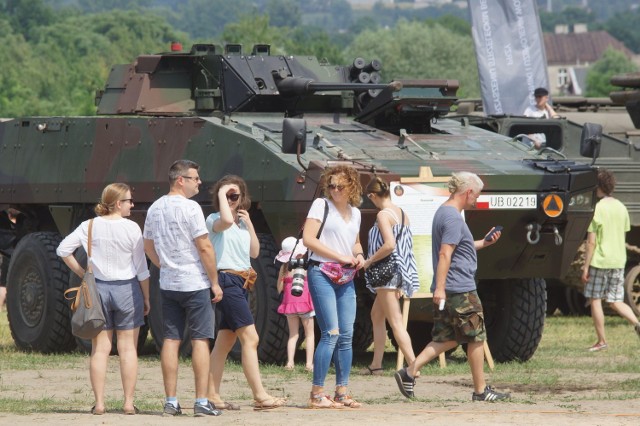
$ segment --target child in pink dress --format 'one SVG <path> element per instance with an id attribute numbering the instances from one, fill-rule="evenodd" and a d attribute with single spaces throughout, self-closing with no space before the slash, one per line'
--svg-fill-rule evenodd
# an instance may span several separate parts
<path id="1" fill-rule="evenodd" d="M 315 313 L 308 287 L 305 272 L 304 283 L 300 296 L 292 295 L 293 272 L 288 269 L 289 261 L 302 258 L 307 250 L 300 239 L 296 246 L 296 237 L 286 237 L 282 243 L 282 250 L 276 255 L 276 260 L 282 263 L 277 283 L 278 292 L 283 292 L 282 302 L 278 308 L 278 313 L 286 315 L 289 331 L 289 337 L 287 347 L 287 362 L 285 369 L 294 370 L 294 357 L 299 337 L 300 321 L 304 330 L 306 342 L 306 371 L 313 371 L 314 340 L 314 319 Z"/>

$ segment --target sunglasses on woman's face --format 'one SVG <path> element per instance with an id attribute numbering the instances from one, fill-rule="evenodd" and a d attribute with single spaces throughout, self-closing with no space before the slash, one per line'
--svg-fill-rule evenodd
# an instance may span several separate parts
<path id="1" fill-rule="evenodd" d="M 343 185 L 329 184 L 328 187 L 331 190 L 337 190 L 340 192 L 345 189 L 345 185 Z"/>
<path id="2" fill-rule="evenodd" d="M 226 198 L 230 201 L 236 202 L 237 201 L 238 201 L 241 196 L 241 194 L 237 193 L 233 193 L 231 194 L 227 194 Z"/>

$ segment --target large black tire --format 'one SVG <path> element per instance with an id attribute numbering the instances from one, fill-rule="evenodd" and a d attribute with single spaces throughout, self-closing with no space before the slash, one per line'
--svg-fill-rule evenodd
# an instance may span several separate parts
<path id="1" fill-rule="evenodd" d="M 140 329 L 137 346 L 139 352 L 143 349 L 148 335 L 149 329 L 148 323 L 145 317 L 145 323 Z M 92 345 L 90 339 L 83 339 L 75 337 L 77 344 L 78 350 L 82 352 L 89 353 L 91 352 Z M 87 261 L 86 253 L 83 247 L 79 247 L 74 254 L 74 256 L 80 265 L 86 265 Z M 69 288 L 80 286 L 82 279 L 74 273 L 70 272 L 69 275 Z M 113 355 L 117 355 L 117 337 L 114 331 L 111 354 Z M 71 317 L 71 311 L 70 313 L 70 319 Z"/>
<path id="2" fill-rule="evenodd" d="M 257 259 L 252 259 L 252 267 L 256 270 L 258 277 L 253 290 L 249 295 L 249 302 L 255 321 L 256 329 L 259 337 L 258 356 L 260 361 L 267 363 L 281 364 L 286 362 L 286 348 L 288 337 L 288 328 L 286 318 L 278 313 L 277 309 L 280 303 L 280 295 L 277 290 L 276 284 L 278 273 L 278 265 L 273 262 L 278 252 L 273 236 L 266 234 L 259 234 L 260 248 L 260 254 Z"/>
<path id="3" fill-rule="evenodd" d="M 370 297 L 365 298 L 362 294 L 357 294 L 357 300 L 356 319 L 355 319 L 352 344 L 354 352 L 366 352 L 373 342 L 373 328 L 370 316 L 370 312 L 372 304 L 370 301 Z M 356 281 L 356 289 L 360 288 L 365 289 L 365 285 L 364 281 L 360 282 Z M 364 291 L 370 293 L 368 289 Z"/>
<path id="4" fill-rule="evenodd" d="M 68 287 L 69 271 L 55 251 L 61 240 L 59 233 L 38 232 L 29 234 L 20 240 L 11 258 L 7 284 L 7 305 L 9 324 L 12 336 L 18 348 L 22 350 L 32 350 L 45 353 L 70 351 L 77 345 L 71 332 L 69 303 L 64 299 L 64 290 Z"/>
<path id="5" fill-rule="evenodd" d="M 636 316 L 640 315 L 640 265 L 635 265 L 626 273 L 625 280 L 625 302 L 631 307 L 633 311 Z"/>
<path id="6" fill-rule="evenodd" d="M 483 306 L 488 343 L 493 357 L 496 361 L 505 362 L 514 360 L 526 361 L 532 357 L 536 350 L 541 339 L 544 325 L 546 306 L 546 282 L 542 279 L 534 278 L 530 279 L 492 280 L 481 281 L 478 290 Z"/>
<path id="7" fill-rule="evenodd" d="M 153 264 L 149 267 L 150 273 L 150 282 L 149 286 L 150 300 L 150 312 L 147 318 L 147 322 L 156 347 L 157 351 L 161 352 L 163 341 L 163 320 L 161 299 L 159 283 L 159 269 Z M 192 352 L 190 333 L 187 326 L 180 347 L 180 355 L 184 357 L 190 357 Z"/>

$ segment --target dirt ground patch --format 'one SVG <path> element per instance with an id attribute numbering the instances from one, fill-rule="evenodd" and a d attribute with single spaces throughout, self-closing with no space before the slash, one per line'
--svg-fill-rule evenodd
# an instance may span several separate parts
<path id="1" fill-rule="evenodd" d="M 627 375 L 600 374 L 590 379 L 587 375 L 579 380 L 567 378 L 563 385 L 510 387 L 514 399 L 505 403 L 471 403 L 470 376 L 452 376 L 422 375 L 416 386 L 416 401 L 409 401 L 399 394 L 391 370 L 383 376 L 368 377 L 353 375 L 350 388 L 355 398 L 365 403 L 362 409 L 324 410 L 309 410 L 305 408 L 310 388 L 310 375 L 302 370 L 280 374 L 263 374 L 265 385 L 272 394 L 289 398 L 288 406 L 277 410 L 258 412 L 253 411 L 248 387 L 241 372 L 226 372 L 222 390 L 225 397 L 241 406 L 241 411 L 226 412 L 220 417 L 208 420 L 191 418 L 193 401 L 193 383 L 191 370 L 181 365 L 179 384 L 179 396 L 186 415 L 179 418 L 162 418 L 161 413 L 163 390 L 159 361 L 141 362 L 137 395 L 148 401 L 158 400 L 157 406 L 141 407 L 142 414 L 135 416 L 124 416 L 118 407 L 107 407 L 111 411 L 103 416 L 93 416 L 88 413 L 93 400 L 88 378 L 87 361 L 80 361 L 76 367 L 69 369 L 39 368 L 28 370 L 1 372 L 1 397 L 6 398 L 24 398 L 27 405 L 29 400 L 50 399 L 60 402 L 60 411 L 24 415 L 0 413 L 0 424 L 34 424 L 65 425 L 73 423 L 92 425 L 133 425 L 182 424 L 186 422 L 221 422 L 226 425 L 311 425 L 344 424 L 357 422 L 361 424 L 414 425 L 426 423 L 456 425 L 460 424 L 525 425 L 555 424 L 570 425 L 640 425 L 640 399 L 620 400 L 617 394 L 601 384 L 631 378 Z M 115 400 L 121 398 L 119 374 L 115 357 L 111 360 L 107 388 L 108 397 Z"/>

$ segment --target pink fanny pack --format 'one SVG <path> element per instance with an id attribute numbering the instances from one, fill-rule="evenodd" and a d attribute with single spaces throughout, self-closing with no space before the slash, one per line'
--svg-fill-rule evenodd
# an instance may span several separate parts
<path id="1" fill-rule="evenodd" d="M 345 267 L 339 263 L 333 262 L 322 262 L 319 266 L 320 271 L 326 275 L 333 283 L 340 285 L 345 284 L 353 280 L 357 271 L 355 268 Z"/>

